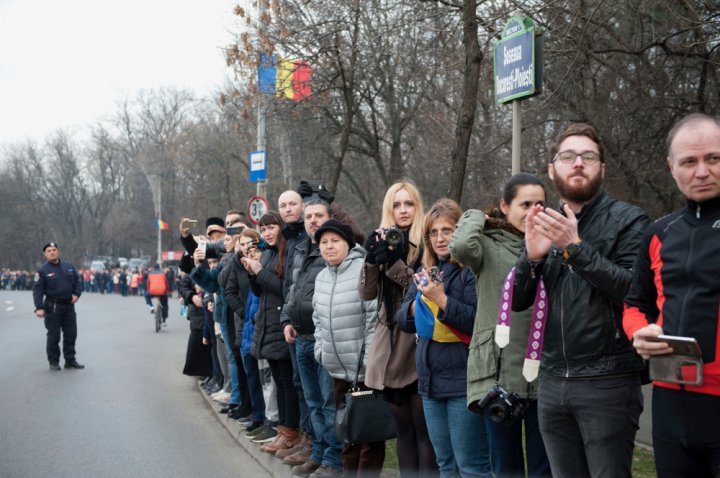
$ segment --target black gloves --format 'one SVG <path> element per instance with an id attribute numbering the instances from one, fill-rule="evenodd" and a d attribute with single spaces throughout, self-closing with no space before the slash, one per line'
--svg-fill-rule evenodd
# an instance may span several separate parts
<path id="1" fill-rule="evenodd" d="M 304 199 L 309 198 L 313 196 L 316 196 L 324 200 L 330 204 L 334 201 L 334 194 L 326 189 L 325 189 L 324 185 L 316 183 L 314 190 L 313 187 L 308 181 L 301 181 L 299 186 L 296 192 Z"/>
<path id="2" fill-rule="evenodd" d="M 306 181 L 301 181 L 299 186 L 297 190 L 297 192 L 302 198 L 306 198 L 312 196 L 313 193 L 312 188 L 308 182 Z"/>
<path id="3" fill-rule="evenodd" d="M 407 253 L 402 247 L 395 247 L 391 249 L 385 240 L 380 239 L 375 231 L 370 233 L 363 246 L 367 253 L 366 258 L 366 262 L 370 264 L 383 264 L 392 265 L 398 260 L 402 259 L 404 260 Z"/>

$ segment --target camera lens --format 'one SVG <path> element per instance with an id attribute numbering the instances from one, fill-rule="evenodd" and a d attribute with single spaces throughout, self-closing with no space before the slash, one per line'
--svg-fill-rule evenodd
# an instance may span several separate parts
<path id="1" fill-rule="evenodd" d="M 387 229 L 385 238 L 388 245 L 393 246 L 397 246 L 401 244 L 403 240 L 403 236 L 401 230 L 394 227 Z"/>
<path id="2" fill-rule="evenodd" d="M 492 420 L 497 423 L 501 423 L 506 421 L 507 415 L 507 409 L 504 404 L 500 403 L 494 403 L 488 408 L 488 412 Z"/>

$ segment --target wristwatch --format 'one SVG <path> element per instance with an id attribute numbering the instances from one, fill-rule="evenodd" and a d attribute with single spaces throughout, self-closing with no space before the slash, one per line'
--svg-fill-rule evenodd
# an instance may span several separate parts
<path id="1" fill-rule="evenodd" d="M 579 240 L 576 242 L 574 242 L 567 245 L 563 253 L 564 262 L 565 261 L 566 261 L 577 251 L 583 241 Z"/>

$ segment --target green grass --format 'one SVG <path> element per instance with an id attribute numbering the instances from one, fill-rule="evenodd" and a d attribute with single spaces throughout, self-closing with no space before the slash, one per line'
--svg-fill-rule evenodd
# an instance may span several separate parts
<path id="1" fill-rule="evenodd" d="M 637 446 L 636 445 L 633 458 L 633 478 L 656 478 L 656 472 L 653 453 Z M 399 478 L 400 474 L 398 468 L 398 464 L 396 450 L 396 440 L 390 440 L 386 442 L 386 455 L 382 474 L 380 475 L 384 478 Z"/>

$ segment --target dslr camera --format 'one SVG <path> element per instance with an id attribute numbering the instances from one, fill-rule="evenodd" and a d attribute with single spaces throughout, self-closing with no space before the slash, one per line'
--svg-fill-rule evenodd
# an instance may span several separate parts
<path id="1" fill-rule="evenodd" d="M 383 228 L 383 232 L 385 236 L 385 240 L 389 246 L 400 247 L 403 245 L 404 240 L 404 236 L 403 231 L 395 226 L 392 226 L 388 228 Z"/>
<path id="2" fill-rule="evenodd" d="M 512 424 L 522 417 L 527 409 L 527 402 L 521 399 L 517 393 L 509 393 L 496 383 L 489 391 L 479 404 L 479 408 L 487 411 L 492 421 L 497 423 Z"/>

